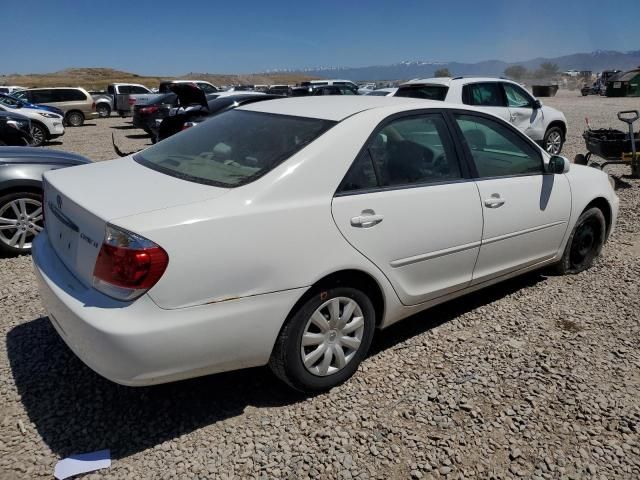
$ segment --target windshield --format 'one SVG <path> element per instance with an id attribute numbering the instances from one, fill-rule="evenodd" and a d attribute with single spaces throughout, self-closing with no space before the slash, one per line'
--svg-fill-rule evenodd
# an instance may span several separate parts
<path id="1" fill-rule="evenodd" d="M 2 104 L 9 107 L 14 108 L 21 106 L 22 106 L 23 102 L 11 96 L 7 95 L 0 95 L 0 104 Z"/>
<path id="2" fill-rule="evenodd" d="M 143 165 L 172 176 L 195 182 L 225 187 L 234 187 L 248 183 L 260 177 L 310 143 L 336 123 L 326 120 L 235 110 L 220 114 L 199 125 L 167 139 L 135 155 L 134 159 Z"/>
<path id="3" fill-rule="evenodd" d="M 395 95 L 397 97 L 405 97 L 425 99 L 431 100 L 444 101 L 448 91 L 448 87 L 443 85 L 409 85 L 400 87 Z"/>

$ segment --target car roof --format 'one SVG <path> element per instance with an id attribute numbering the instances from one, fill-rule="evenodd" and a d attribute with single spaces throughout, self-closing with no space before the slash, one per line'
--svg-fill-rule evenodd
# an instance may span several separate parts
<path id="1" fill-rule="evenodd" d="M 79 87 L 68 86 L 66 87 L 39 87 L 24 89 L 27 90 L 49 90 L 68 89 L 74 89 L 81 90 L 86 92 L 85 88 Z"/>
<path id="2" fill-rule="evenodd" d="M 380 108 L 394 109 L 400 111 L 413 108 L 442 108 L 447 106 L 443 102 L 412 98 L 359 95 L 349 96 L 335 95 L 337 96 L 315 96 L 284 98 L 265 102 L 259 102 L 240 107 L 241 110 L 321 119 L 333 121 L 341 121 L 348 117 L 363 111 Z"/>
<path id="3" fill-rule="evenodd" d="M 508 79 L 493 77 L 464 77 L 437 77 L 427 78 L 413 79 L 402 84 L 400 86 L 422 85 L 425 84 L 450 86 L 454 82 L 459 82 L 463 84 L 483 82 L 494 82 L 498 81 L 503 82 L 515 83 Z"/>

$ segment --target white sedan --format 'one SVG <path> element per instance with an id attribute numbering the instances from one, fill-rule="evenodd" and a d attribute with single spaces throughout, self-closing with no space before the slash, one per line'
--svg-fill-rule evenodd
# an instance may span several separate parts
<path id="1" fill-rule="evenodd" d="M 46 231 L 34 240 L 33 257 L 42 298 L 54 327 L 71 349 L 92 369 L 111 380 L 126 385 L 149 385 L 234 369 L 269 364 L 277 376 L 299 391 L 322 391 L 349 379 L 366 355 L 375 332 L 431 306 L 540 267 L 553 265 L 561 274 L 585 271 L 599 254 L 616 221 L 618 200 L 605 173 L 595 169 L 571 164 L 563 157 L 552 157 L 507 122 L 473 108 L 405 98 L 353 97 L 296 98 L 259 102 L 229 111 L 127 158 L 47 172 L 45 178 Z"/>

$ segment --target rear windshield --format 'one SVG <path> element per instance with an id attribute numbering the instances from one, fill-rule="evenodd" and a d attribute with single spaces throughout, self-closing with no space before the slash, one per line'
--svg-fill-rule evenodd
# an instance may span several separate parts
<path id="1" fill-rule="evenodd" d="M 425 99 L 431 100 L 444 101 L 448 91 L 448 87 L 443 85 L 409 85 L 407 86 L 401 86 L 395 94 L 396 97 L 405 97 Z"/>
<path id="2" fill-rule="evenodd" d="M 325 120 L 237 110 L 232 110 L 213 117 L 207 121 L 169 138 L 135 155 L 134 160 L 150 168 L 175 177 L 190 181 L 224 187 L 234 187 L 248 183 L 260 177 L 313 141 L 337 122 Z"/>

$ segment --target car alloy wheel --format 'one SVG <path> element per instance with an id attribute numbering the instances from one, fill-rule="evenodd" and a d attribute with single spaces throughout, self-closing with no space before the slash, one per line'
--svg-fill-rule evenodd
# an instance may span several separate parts
<path id="1" fill-rule="evenodd" d="M 306 324 L 302 338 L 300 353 L 305 368 L 314 375 L 323 376 L 334 374 L 341 370 L 351 361 L 358 351 L 361 345 L 365 326 L 363 313 L 361 308 L 355 300 L 347 297 L 336 297 L 325 302 L 316 309 Z"/>
<path id="2" fill-rule="evenodd" d="M 70 126 L 77 127 L 82 126 L 84 122 L 84 118 L 83 115 L 77 112 L 71 112 L 67 117 L 67 121 Z"/>
<path id="3" fill-rule="evenodd" d="M 97 112 L 100 118 L 106 118 L 110 116 L 111 111 L 109 107 L 105 105 L 99 105 L 97 108 Z"/>
<path id="4" fill-rule="evenodd" d="M 555 155 L 561 152 L 562 144 L 562 136 L 560 132 L 556 130 L 552 130 L 547 136 L 545 147 L 545 150 L 550 154 Z"/>
<path id="5" fill-rule="evenodd" d="M 30 146 L 43 146 L 46 141 L 46 134 L 43 127 L 37 124 L 32 123 L 30 131 L 31 135 L 31 139 Z"/>
<path id="6" fill-rule="evenodd" d="M 30 251 L 31 247 L 31 243 L 33 239 L 43 228 L 43 220 L 42 203 L 34 198 L 22 197 L 18 197 L 0 205 L 0 241 L 7 250 L 17 253 Z"/>

